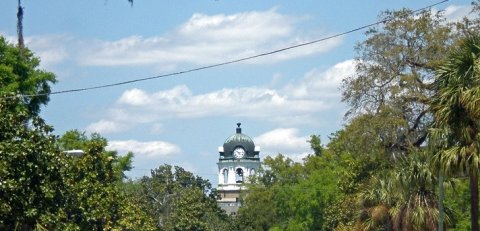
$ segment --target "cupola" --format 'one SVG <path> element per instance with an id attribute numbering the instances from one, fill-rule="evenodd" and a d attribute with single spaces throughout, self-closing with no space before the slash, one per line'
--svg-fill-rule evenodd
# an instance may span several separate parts
<path id="1" fill-rule="evenodd" d="M 219 147 L 220 159 L 231 159 L 235 158 L 234 151 L 241 147 L 244 151 L 244 158 L 252 159 L 259 158 L 259 147 L 256 147 L 253 141 L 249 136 L 242 133 L 241 123 L 237 123 L 236 133 L 228 137 L 224 142 L 223 147 Z"/>

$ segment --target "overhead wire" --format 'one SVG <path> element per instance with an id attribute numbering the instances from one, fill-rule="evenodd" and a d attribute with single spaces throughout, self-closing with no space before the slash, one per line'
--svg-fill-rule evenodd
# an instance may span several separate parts
<path id="1" fill-rule="evenodd" d="M 142 78 L 135 79 L 124 81 L 101 85 L 89 87 L 71 89 L 56 91 L 48 93 L 32 94 L 17 94 L 16 96 L 12 96 L 2 97 L 3 98 L 26 97 L 33 97 L 51 95 L 61 94 L 85 91 L 106 88 L 123 85 L 155 79 L 162 78 L 184 74 L 203 70 L 245 61 L 262 57 L 271 55 L 293 49 L 310 45 L 328 40 L 345 35 L 368 28 L 373 26 L 391 21 L 395 19 L 394 17 L 388 17 L 370 24 L 358 27 L 344 32 L 338 33 L 333 35 L 310 41 L 286 47 L 279 49 L 258 54 L 246 57 L 209 65 L 194 68 L 176 72 Z M 444 3 L 450 0 L 442 0 L 442 1 L 426 6 L 405 14 L 406 15 L 410 14 L 414 14 Z"/>

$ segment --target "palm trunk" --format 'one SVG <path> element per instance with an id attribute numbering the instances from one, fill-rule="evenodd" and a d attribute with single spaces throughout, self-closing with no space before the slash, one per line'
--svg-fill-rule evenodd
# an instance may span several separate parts
<path id="1" fill-rule="evenodd" d="M 20 47 L 20 51 L 21 53 L 24 47 L 23 30 L 23 8 L 21 5 L 21 0 L 18 0 L 18 4 L 17 19 L 17 26 L 18 44 L 19 49 Z"/>
<path id="2" fill-rule="evenodd" d="M 30 226 L 26 223 L 25 222 L 22 226 L 22 231 L 29 231 L 30 230 Z"/>
<path id="3" fill-rule="evenodd" d="M 470 196 L 471 196 L 470 200 L 471 204 L 470 203 L 471 209 L 471 230 L 474 231 L 479 231 L 479 227 L 478 218 L 479 207 L 478 202 L 479 204 L 478 197 L 478 175 L 475 168 L 475 170 L 471 171 L 469 175 L 470 185 Z"/>

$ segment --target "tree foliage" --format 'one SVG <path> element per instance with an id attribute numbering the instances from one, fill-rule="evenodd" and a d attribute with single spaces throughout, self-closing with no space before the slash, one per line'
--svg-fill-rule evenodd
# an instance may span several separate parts
<path id="1" fill-rule="evenodd" d="M 55 75 L 52 73 L 39 69 L 40 61 L 31 51 L 26 48 L 21 49 L 7 42 L 3 36 L 0 36 L 0 92 L 4 97 L 6 94 L 15 95 L 19 94 L 24 95 L 18 103 L 17 107 L 24 107 L 30 115 L 38 115 L 42 105 L 46 105 L 49 100 L 49 94 L 51 91 L 50 85 L 56 82 Z M 36 95 L 34 98 L 27 95 Z M 21 51 L 23 55 L 19 55 Z"/>
<path id="2" fill-rule="evenodd" d="M 426 140 L 427 129 L 431 120 L 431 116 L 428 111 L 429 107 L 428 100 L 433 92 L 434 69 L 445 55 L 452 40 L 451 28 L 445 24 L 445 20 L 441 14 L 434 15 L 429 11 L 425 11 L 418 15 L 414 15 L 409 9 L 399 11 L 386 11 L 379 17 L 391 19 L 379 28 L 372 28 L 366 32 L 367 39 L 356 46 L 357 55 L 356 74 L 345 79 L 343 85 L 343 100 L 351 106 L 349 116 L 364 114 L 388 113 L 390 118 L 394 118 L 398 120 L 396 129 L 384 129 L 384 134 L 391 138 L 388 144 L 398 152 L 403 152 L 412 147 L 420 147 Z"/>
<path id="3" fill-rule="evenodd" d="M 81 132 L 77 130 L 69 130 L 56 141 L 58 148 L 64 151 L 75 150 L 87 150 L 90 144 L 94 141 L 96 142 L 104 148 L 107 146 L 108 141 L 99 134 L 97 133 L 92 134 L 90 139 L 85 134 L 85 132 Z M 126 178 L 125 173 L 126 171 L 130 171 L 133 167 L 132 162 L 134 155 L 131 151 L 123 155 L 118 155 L 117 151 L 111 151 L 103 150 L 101 154 L 111 161 L 114 171 L 118 178 L 118 180 L 122 180 Z"/>
<path id="4" fill-rule="evenodd" d="M 310 139 L 308 142 L 310 143 L 310 148 L 314 151 L 314 155 L 318 156 L 322 155 L 323 149 L 322 144 L 321 146 L 321 141 L 320 136 L 316 135 L 312 135 L 311 134 Z"/>
<path id="5" fill-rule="evenodd" d="M 359 225 L 365 230 L 376 230 L 380 228 L 384 230 L 437 230 L 437 226 L 439 214 L 438 209 L 438 201 L 434 188 L 438 181 L 437 176 L 431 169 L 428 156 L 426 152 L 420 152 L 401 159 L 395 168 L 385 172 L 381 172 L 372 177 L 368 187 L 361 191 L 361 196 L 362 210 L 359 216 Z M 446 224 L 451 224 L 453 214 L 447 206 Z"/>
<path id="6" fill-rule="evenodd" d="M 97 134 L 93 134 L 91 138 L 87 138 L 84 134 L 77 131 L 69 131 L 63 137 L 59 139 L 58 146 L 63 147 L 76 148 L 80 148 L 86 153 L 80 157 L 70 156 L 68 164 L 64 169 L 65 192 L 64 192 L 66 200 L 62 210 L 58 215 L 60 219 L 59 228 L 63 230 L 97 230 L 132 229 L 153 230 L 153 221 L 148 217 L 146 213 L 135 206 L 134 201 L 129 194 L 123 193 L 121 180 L 123 176 L 123 170 L 119 168 L 118 159 L 123 157 L 118 157 L 115 152 L 105 150 L 107 143 L 106 139 Z M 130 159 L 127 165 L 130 166 Z"/>
<path id="7" fill-rule="evenodd" d="M 32 117 L 26 108 L 17 108 L 21 101 L 15 97 L 8 99 L 4 97 L 13 95 L 3 95 L 0 99 L 0 141 L 0 229 L 6 230 L 25 229 L 31 229 L 37 225 L 41 219 L 46 219 L 54 214 L 62 207 L 64 182 L 61 172 L 66 158 L 55 148 L 55 138 L 51 133 L 53 129 L 44 123 L 42 119 L 36 116 Z M 30 118 L 30 123 L 24 124 Z"/>
<path id="8" fill-rule="evenodd" d="M 134 200 L 129 194 L 123 193 L 118 158 L 114 153 L 105 151 L 106 140 L 97 134 L 89 139 L 83 136 L 76 136 L 68 140 L 72 143 L 80 144 L 86 155 L 79 157 L 67 156 L 58 146 L 66 145 L 65 136 L 58 144 L 56 136 L 50 133 L 54 130 L 37 116 L 32 116 L 25 107 L 18 107 L 21 99 L 1 97 L 0 102 L 0 164 L 0 230 L 32 230 L 36 229 L 63 230 L 154 230 L 153 220 L 149 218 L 145 212 L 133 204 Z"/>
<path id="9" fill-rule="evenodd" d="M 327 151 L 320 156 L 314 155 L 308 157 L 303 164 L 294 162 L 290 159 L 278 154 L 275 158 L 267 157 L 265 158 L 263 167 L 260 171 L 260 176 L 253 179 L 245 198 L 243 206 L 239 211 L 239 217 L 244 223 L 240 225 L 241 230 L 268 230 L 270 227 L 273 230 L 322 230 L 329 226 L 326 217 L 328 207 L 341 196 L 340 190 L 337 186 L 338 176 L 338 166 Z"/>
<path id="10" fill-rule="evenodd" d="M 146 176 L 136 182 L 137 186 L 134 195 L 139 199 L 142 210 L 147 211 L 149 215 L 155 222 L 157 229 L 162 230 L 229 230 L 231 224 L 226 214 L 217 206 L 216 201 L 217 196 L 216 192 L 208 181 L 198 177 L 178 166 L 163 165 L 151 171 L 151 176 Z"/>

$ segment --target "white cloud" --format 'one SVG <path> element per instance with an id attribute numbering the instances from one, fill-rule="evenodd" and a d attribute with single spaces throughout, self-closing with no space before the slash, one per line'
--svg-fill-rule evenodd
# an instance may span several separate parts
<path id="1" fill-rule="evenodd" d="M 246 57 L 314 40 L 332 35 L 332 33 L 319 30 L 306 32 L 301 27 L 301 22 L 305 21 L 307 17 L 282 14 L 274 8 L 266 11 L 253 11 L 230 14 L 209 15 L 200 13 L 196 13 L 174 30 L 156 36 L 148 37 L 137 35 L 128 36 L 114 41 L 75 38 L 68 35 L 43 35 L 29 36 L 25 38 L 27 45 L 41 57 L 42 65 L 48 69 L 66 60 L 74 60 L 83 65 L 100 66 L 117 66 L 150 65 L 157 70 L 172 71 L 182 64 L 207 65 Z M 339 45 L 343 40 L 342 36 L 317 43 L 281 52 L 246 62 L 253 64 L 259 64 L 277 62 L 326 52 Z M 448 21 L 457 21 L 468 15 L 472 8 L 470 5 L 450 5 L 443 11 Z M 15 41 L 14 36 L 4 35 L 11 40 Z M 432 9 L 433 14 L 439 11 Z"/>
<path id="2" fill-rule="evenodd" d="M 464 18 L 466 17 L 470 19 L 478 18 L 478 16 L 474 14 L 471 14 L 472 8 L 473 10 L 472 5 L 454 5 L 452 4 L 443 9 L 432 8 L 431 11 L 432 15 L 437 15 L 435 14 L 441 13 L 445 18 L 447 23 L 455 22 L 459 22 L 460 21 Z"/>
<path id="3" fill-rule="evenodd" d="M 130 151 L 134 153 L 136 159 L 140 159 L 161 157 L 173 155 L 176 155 L 180 153 L 180 148 L 177 146 L 171 143 L 163 141 L 152 141 L 144 142 L 133 140 L 127 140 L 123 141 L 109 141 L 107 148 L 109 150 L 115 150 L 121 153 L 125 153 Z"/>
<path id="4" fill-rule="evenodd" d="M 321 53 L 325 53 L 338 46 L 343 40 L 344 36 L 341 36 L 334 38 L 315 43 L 310 44 L 297 47 L 294 46 L 311 42 L 320 38 L 324 38 L 333 35 L 331 34 L 319 33 L 315 36 L 296 37 L 282 42 L 274 43 L 270 48 L 262 49 L 257 52 L 253 52 L 237 57 L 241 58 L 258 54 L 263 53 L 281 50 L 281 52 L 271 54 L 258 58 L 246 61 L 247 62 L 252 64 L 256 64 L 273 63 L 307 56 Z M 282 50 L 288 47 L 293 47 L 292 49 Z"/>
<path id="5" fill-rule="evenodd" d="M 208 65 L 247 57 L 313 40 L 331 35 L 321 30 L 302 30 L 301 23 L 307 17 L 299 16 L 291 16 L 278 12 L 275 8 L 264 11 L 250 11 L 226 15 L 226 14 L 209 15 L 200 13 L 195 13 L 186 21 L 173 30 L 151 37 L 146 37 L 139 35 L 133 35 L 115 40 L 83 39 L 64 34 L 58 35 L 38 35 L 25 37 L 27 45 L 41 57 L 42 65 L 51 69 L 65 61 L 74 61 L 81 65 L 92 66 L 132 66 L 145 65 L 152 66 L 155 70 L 172 71 L 182 65 Z M 314 44 L 285 51 L 245 62 L 252 64 L 272 63 L 326 52 L 337 46 L 343 41 L 343 37 L 339 37 Z"/>
<path id="6" fill-rule="evenodd" d="M 273 156 L 280 153 L 296 161 L 301 161 L 301 159 L 307 156 L 311 152 L 309 143 L 306 141 L 310 138 L 307 136 L 299 136 L 298 134 L 299 132 L 297 128 L 277 128 L 279 129 L 272 130 L 253 138 L 255 144 L 261 147 L 261 152 L 262 156 L 268 155 Z"/>
<path id="7" fill-rule="evenodd" d="M 189 40 L 214 41 L 235 40 L 248 42 L 249 41 L 265 42 L 275 38 L 288 36 L 292 33 L 293 25 L 296 20 L 295 18 L 280 14 L 274 9 L 266 11 L 256 11 L 246 12 L 229 15 L 220 14 L 216 15 L 195 14 L 185 23 L 178 28 L 178 33 Z"/>
<path id="8" fill-rule="evenodd" d="M 271 117 L 291 115 L 293 113 L 306 113 L 321 110 L 327 107 L 326 103 L 319 100 L 305 100 L 300 98 L 294 99 L 273 89 L 259 87 L 237 88 L 226 88 L 203 94 L 194 95 L 187 86 L 181 85 L 168 90 L 150 94 L 139 89 L 134 89 L 124 92 L 117 102 L 117 107 L 123 112 L 119 114 L 128 116 L 128 120 L 138 121 L 142 119 L 146 122 L 167 117 L 196 118 L 201 117 L 227 115 L 232 115 L 246 117 Z"/>
<path id="9" fill-rule="evenodd" d="M 240 88 L 225 88 L 201 94 L 194 94 L 186 85 L 181 85 L 165 90 L 151 93 L 135 88 L 125 91 L 119 98 L 114 106 L 109 109 L 109 113 L 106 118 L 89 126 L 86 130 L 94 130 L 100 133 L 121 131 L 137 124 L 158 123 L 169 118 L 193 118 L 229 116 L 258 119 L 281 124 L 285 126 L 318 123 L 318 119 L 314 118 L 317 113 L 340 106 L 340 94 L 339 87 L 343 78 L 354 73 L 354 60 L 348 60 L 337 64 L 331 68 L 324 71 L 316 69 L 310 71 L 300 80 L 276 89 L 269 87 L 260 87 L 256 86 Z"/>
<path id="10" fill-rule="evenodd" d="M 474 17 L 473 15 L 469 15 L 470 11 L 472 10 L 472 6 L 468 5 L 451 5 L 444 9 L 444 14 L 448 21 L 453 22 L 459 21 L 465 17 Z"/>
<path id="11" fill-rule="evenodd" d="M 40 35 L 28 36 L 24 37 L 25 46 L 29 49 L 34 52 L 35 56 L 40 57 L 41 62 L 40 64 L 42 68 L 49 70 L 53 69 L 53 66 L 66 60 L 69 58 L 69 51 L 67 48 L 69 43 L 73 41 L 72 37 L 63 34 L 61 35 Z M 14 44 L 18 42 L 16 37 L 0 31 L 0 36 L 5 37 L 8 42 Z"/>
<path id="12" fill-rule="evenodd" d="M 100 120 L 100 121 L 90 124 L 86 129 L 87 132 L 94 133 L 100 133 L 104 134 L 120 132 L 125 130 L 127 126 L 124 124 L 120 123 L 116 121 Z"/>
<path id="13" fill-rule="evenodd" d="M 29 36 L 25 38 L 25 43 L 27 47 L 35 52 L 36 55 L 40 57 L 42 67 L 48 69 L 52 69 L 52 65 L 53 66 L 66 60 L 69 58 L 69 53 L 67 50 L 66 45 L 73 39 L 68 36 L 64 35 L 50 35 L 46 36 Z"/>
<path id="14" fill-rule="evenodd" d="M 135 88 L 134 89 L 128 90 L 122 94 L 121 98 L 117 101 L 120 103 L 133 106 L 144 106 L 151 103 L 151 101 L 148 95 L 143 91 L 139 89 Z"/>
<path id="15" fill-rule="evenodd" d="M 167 158 L 173 157 L 178 155 L 181 153 L 181 149 L 177 145 L 164 141 L 148 141 L 144 142 L 135 140 L 116 140 L 108 142 L 107 150 L 118 151 L 119 154 L 125 154 L 128 152 L 134 152 L 133 164 L 134 168 L 132 172 L 128 173 L 128 175 L 135 176 L 149 175 L 151 169 L 157 168 Z"/>
<path id="16" fill-rule="evenodd" d="M 290 93 L 292 97 L 299 98 L 324 98 L 337 99 L 341 96 L 339 88 L 343 79 L 355 73 L 355 60 L 347 60 L 336 64 L 332 67 L 325 71 L 321 71 L 317 69 L 314 69 L 308 72 L 305 76 L 300 82 L 291 84 L 286 87 L 286 91 Z"/>

